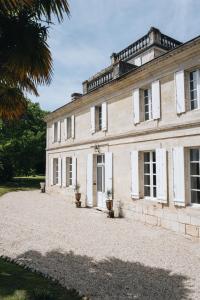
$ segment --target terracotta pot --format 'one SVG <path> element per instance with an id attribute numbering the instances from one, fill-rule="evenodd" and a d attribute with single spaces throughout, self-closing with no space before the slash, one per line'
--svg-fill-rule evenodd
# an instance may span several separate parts
<path id="1" fill-rule="evenodd" d="M 76 207 L 79 208 L 81 207 L 81 201 L 76 201 L 75 204 L 76 202 Z"/>
<path id="2" fill-rule="evenodd" d="M 106 206 L 109 211 L 112 210 L 113 206 L 113 200 L 106 200 Z"/>
<path id="3" fill-rule="evenodd" d="M 81 193 L 75 193 L 75 199 L 78 201 L 80 201 L 81 197 Z"/>

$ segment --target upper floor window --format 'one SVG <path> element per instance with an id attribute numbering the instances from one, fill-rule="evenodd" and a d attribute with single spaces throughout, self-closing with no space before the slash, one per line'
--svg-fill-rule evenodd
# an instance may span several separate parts
<path id="1" fill-rule="evenodd" d="M 58 122 L 55 122 L 54 125 L 54 129 L 53 127 L 54 133 L 53 131 L 54 137 L 53 141 L 56 142 L 58 141 Z"/>
<path id="2" fill-rule="evenodd" d="M 104 102 L 100 105 L 97 105 L 90 108 L 91 120 L 91 132 L 94 133 L 98 131 L 106 131 L 107 129 L 107 104 L 108 103 Z"/>
<path id="3" fill-rule="evenodd" d="M 189 73 L 189 80 L 190 86 L 189 84 L 190 96 L 190 109 L 193 110 L 199 108 L 200 108 L 200 97 L 198 89 L 199 73 L 198 75 L 199 70 L 196 70 Z"/>
<path id="4" fill-rule="evenodd" d="M 96 131 L 98 131 L 102 130 L 102 106 L 100 105 L 101 106 L 96 106 L 95 108 L 96 124 Z"/>
<path id="5" fill-rule="evenodd" d="M 67 117 L 67 121 L 66 119 L 67 125 L 67 139 L 71 138 L 72 136 L 72 121 L 71 117 Z"/>
<path id="6" fill-rule="evenodd" d="M 66 117 L 64 120 L 64 138 L 65 140 L 73 138 L 75 138 L 75 117 L 73 114 L 72 116 Z"/>
<path id="7" fill-rule="evenodd" d="M 149 88 L 150 89 L 146 89 L 143 91 L 144 103 L 144 119 L 145 121 L 148 120 L 152 119 L 152 104 L 151 93 L 151 89 Z"/>

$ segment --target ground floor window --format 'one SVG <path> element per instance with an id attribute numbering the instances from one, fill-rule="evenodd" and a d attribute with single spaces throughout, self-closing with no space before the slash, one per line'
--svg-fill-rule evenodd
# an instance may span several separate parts
<path id="1" fill-rule="evenodd" d="M 54 181 L 53 179 L 54 185 L 58 184 L 58 179 L 59 181 L 58 176 L 59 178 L 58 162 L 58 158 L 54 158 L 53 161 L 53 175 Z"/>
<path id="2" fill-rule="evenodd" d="M 190 185 L 191 199 L 191 203 L 198 204 L 200 204 L 200 148 L 193 148 L 195 149 L 190 149 Z"/>
<path id="3" fill-rule="evenodd" d="M 149 152 L 144 152 L 144 197 L 155 198 L 156 198 L 157 194 L 156 179 L 156 152 L 154 151 L 147 151 Z"/>
<path id="4" fill-rule="evenodd" d="M 66 186 L 68 187 L 72 186 L 72 157 L 67 157 L 66 160 Z"/>

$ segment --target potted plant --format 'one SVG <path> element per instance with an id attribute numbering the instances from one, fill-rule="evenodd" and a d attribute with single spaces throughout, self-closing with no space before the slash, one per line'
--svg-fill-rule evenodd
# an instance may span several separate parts
<path id="1" fill-rule="evenodd" d="M 81 193 L 79 192 L 80 188 L 80 186 L 77 182 L 76 185 L 74 187 L 75 195 L 75 199 L 76 207 L 81 207 L 81 200 L 80 202 L 81 197 Z"/>
<path id="2" fill-rule="evenodd" d="M 40 187 L 41 193 L 45 193 L 45 182 L 40 182 Z"/>
<path id="3" fill-rule="evenodd" d="M 112 196 L 112 192 L 111 190 L 107 190 L 106 193 L 106 206 L 108 210 L 108 215 L 111 219 L 112 218 L 114 217 L 113 204 Z"/>

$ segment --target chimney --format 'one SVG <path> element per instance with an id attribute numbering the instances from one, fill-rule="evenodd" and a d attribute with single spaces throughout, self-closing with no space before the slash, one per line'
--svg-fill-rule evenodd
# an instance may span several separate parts
<path id="1" fill-rule="evenodd" d="M 82 94 L 80 93 L 75 93 L 77 92 L 71 94 L 71 101 L 77 100 L 78 99 L 82 97 Z"/>

